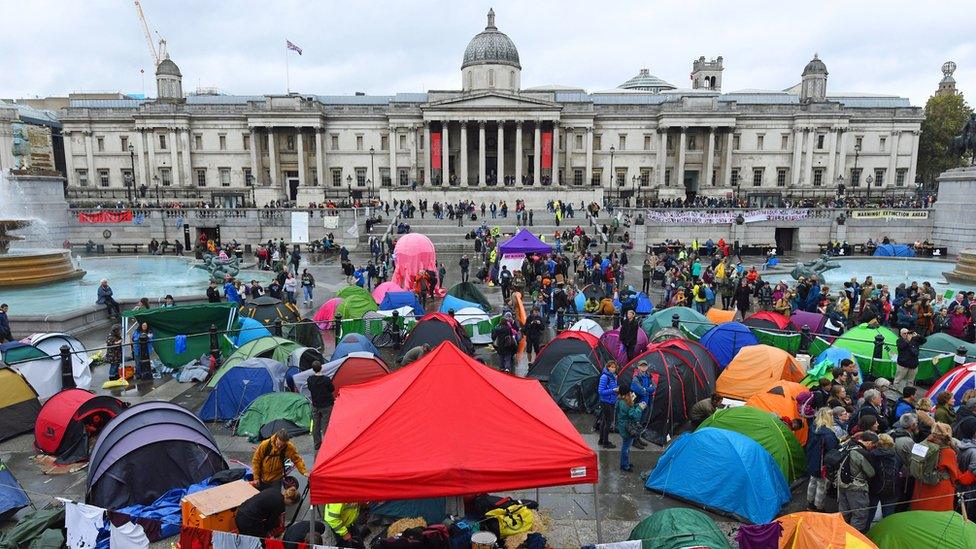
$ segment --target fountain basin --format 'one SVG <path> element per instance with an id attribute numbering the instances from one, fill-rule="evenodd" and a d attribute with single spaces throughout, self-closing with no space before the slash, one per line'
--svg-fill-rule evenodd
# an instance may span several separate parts
<path id="1" fill-rule="evenodd" d="M 940 293 L 946 290 L 961 291 L 976 290 L 976 280 L 963 281 L 957 280 L 948 280 L 946 274 L 954 268 L 955 264 L 950 260 L 916 258 L 868 257 L 860 258 L 839 258 L 832 258 L 841 267 L 827 271 L 823 275 L 826 284 L 834 291 L 841 289 L 844 283 L 855 276 L 861 283 L 868 274 L 873 277 L 875 284 L 887 284 L 892 290 L 901 283 L 910 284 L 913 280 L 920 284 L 927 279 Z"/>
<path id="2" fill-rule="evenodd" d="M 75 267 L 69 251 L 65 250 L 55 250 L 51 251 L 33 251 L 0 255 L 0 288 L 33 286 L 82 278 L 87 272 Z"/>

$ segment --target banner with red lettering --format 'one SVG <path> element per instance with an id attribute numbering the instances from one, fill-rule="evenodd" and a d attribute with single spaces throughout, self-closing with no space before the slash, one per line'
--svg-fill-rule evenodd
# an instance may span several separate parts
<path id="1" fill-rule="evenodd" d="M 82 223 L 127 223 L 132 222 L 134 213 L 130 210 L 122 211 L 102 211 L 91 213 L 78 213 L 78 221 Z"/>
<path id="2" fill-rule="evenodd" d="M 541 135 L 541 169 L 552 169 L 552 159 L 553 135 L 551 131 L 549 132 L 543 132 Z"/>
<path id="3" fill-rule="evenodd" d="M 442 157 L 441 146 L 442 134 L 438 132 L 431 134 L 430 153 L 431 155 L 432 169 L 438 170 L 442 168 Z"/>

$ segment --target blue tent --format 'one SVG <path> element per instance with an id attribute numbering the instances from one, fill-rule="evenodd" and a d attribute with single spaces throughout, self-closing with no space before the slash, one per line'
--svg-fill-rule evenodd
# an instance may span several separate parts
<path id="1" fill-rule="evenodd" d="M 850 359 L 858 366 L 859 378 L 862 382 L 865 379 L 860 367 L 854 357 L 853 353 L 849 350 L 837 347 L 829 347 L 814 358 L 811 362 L 811 368 L 818 366 L 825 360 L 829 360 L 832 364 L 831 368 L 840 366 L 843 359 Z"/>
<path id="2" fill-rule="evenodd" d="M 21 509 L 31 504 L 30 500 L 16 479 L 6 466 L 4 462 L 0 460 L 0 520 L 5 520 L 11 517 Z"/>
<path id="3" fill-rule="evenodd" d="M 420 316 L 426 313 L 413 292 L 403 291 L 401 292 L 387 292 L 379 306 L 379 310 L 386 311 L 397 309 L 401 307 L 408 306 L 412 308 L 415 315 Z"/>
<path id="4" fill-rule="evenodd" d="M 336 346 L 334 351 L 329 360 L 332 361 L 342 358 L 353 352 L 369 352 L 380 357 L 380 352 L 366 336 L 361 334 L 351 333 L 342 337 L 342 338 Z"/>
<path id="5" fill-rule="evenodd" d="M 760 343 L 748 326 L 738 322 L 727 322 L 715 326 L 707 331 L 701 338 L 700 342 L 715 356 L 720 368 L 724 369 L 736 355 L 741 348 Z"/>
<path id="6" fill-rule="evenodd" d="M 659 460 L 645 483 L 646 488 L 680 499 L 696 503 L 704 507 L 727 513 L 748 522 L 758 524 L 769 523 L 777 516 L 781 507 L 791 500 L 790 489 L 782 472 L 770 454 L 759 444 L 743 434 L 716 428 L 706 427 L 680 436 L 673 441 Z"/>
<path id="7" fill-rule="evenodd" d="M 235 419 L 258 397 L 268 393 L 282 390 L 286 369 L 282 363 L 269 358 L 251 358 L 233 366 L 224 373 L 197 414 L 202 421 L 221 421 Z"/>
<path id="8" fill-rule="evenodd" d="M 583 293 L 581 291 L 575 295 L 574 300 L 578 313 L 584 313 L 585 299 L 586 299 Z"/>
<path id="9" fill-rule="evenodd" d="M 882 244 L 875 249 L 874 256 L 887 257 L 915 257 L 915 253 L 914 249 L 907 245 L 903 244 Z"/>
<path id="10" fill-rule="evenodd" d="M 482 309 L 480 304 L 472 302 L 450 295 L 445 295 L 438 312 L 447 313 L 452 309 L 456 312 L 464 308 L 473 307 L 478 309 Z"/>
<path id="11" fill-rule="evenodd" d="M 234 342 L 237 348 L 253 340 L 263 337 L 267 337 L 272 335 L 270 331 L 265 327 L 261 321 L 251 318 L 242 316 L 238 318 L 239 332 Z"/>
<path id="12" fill-rule="evenodd" d="M 635 313 L 640 314 L 651 314 L 654 310 L 654 306 L 647 294 L 640 292 L 637 296 L 637 304 L 635 309 Z"/>

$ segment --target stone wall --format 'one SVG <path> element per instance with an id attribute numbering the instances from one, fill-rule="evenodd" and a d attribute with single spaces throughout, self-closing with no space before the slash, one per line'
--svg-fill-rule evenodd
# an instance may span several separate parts
<path id="1" fill-rule="evenodd" d="M 950 254 L 956 254 L 965 249 L 972 248 L 976 239 L 976 189 L 976 167 L 964 167 L 946 171 L 938 179 L 939 183 L 938 200 L 935 207 L 932 237 L 938 243 L 946 245 Z"/>
<path id="2" fill-rule="evenodd" d="M 424 186 L 412 192 L 408 187 L 392 189 L 379 189 L 380 198 L 391 203 L 394 199 L 400 201 L 411 200 L 415 203 L 421 199 L 426 199 L 431 205 L 435 202 L 445 202 L 456 203 L 461 200 L 474 199 L 478 204 L 505 201 L 513 211 L 516 199 L 524 200 L 527 208 L 533 209 L 538 212 L 545 211 L 548 202 L 556 199 L 572 204 L 576 209 L 581 203 L 588 204 L 592 203 L 603 204 L 604 192 L 603 187 L 551 187 L 547 186 L 510 188 L 494 186 L 472 187 L 471 190 L 477 192 L 465 193 L 463 188 L 446 186 L 438 187 Z"/>

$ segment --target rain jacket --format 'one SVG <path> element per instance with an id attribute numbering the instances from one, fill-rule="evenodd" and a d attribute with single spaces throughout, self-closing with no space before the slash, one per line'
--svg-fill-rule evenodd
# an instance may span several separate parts
<path id="1" fill-rule="evenodd" d="M 637 402 L 632 406 L 628 406 L 625 400 L 619 399 L 616 405 L 616 424 L 618 433 L 624 438 L 630 437 L 627 430 L 627 424 L 639 423 L 642 415 L 643 410 L 638 406 Z"/>
<path id="2" fill-rule="evenodd" d="M 838 447 L 839 443 L 838 439 L 833 430 L 825 426 L 810 431 L 808 440 L 804 449 L 806 454 L 807 474 L 814 478 L 824 478 L 822 467 L 823 458 L 826 453 Z"/>
<path id="3" fill-rule="evenodd" d="M 631 390 L 636 394 L 638 398 L 636 402 L 643 402 L 650 406 L 655 390 L 655 388 L 651 380 L 649 373 L 641 374 L 639 370 L 635 369 L 631 384 Z"/>
<path id="4" fill-rule="evenodd" d="M 345 536 L 348 532 L 348 527 L 353 525 L 356 521 L 359 515 L 359 503 L 333 503 L 327 504 L 324 514 L 324 520 L 335 533 L 339 537 Z"/>
<path id="5" fill-rule="evenodd" d="M 307 476 L 308 472 L 305 464 L 292 442 L 287 442 L 282 450 L 275 449 L 274 443 L 277 439 L 276 435 L 260 443 L 256 449 L 252 458 L 253 478 L 265 484 L 281 480 L 284 475 L 284 461 L 290 459 L 302 475 Z"/>
<path id="6" fill-rule="evenodd" d="M 617 393 L 613 390 L 618 388 L 617 378 L 615 374 L 608 369 L 604 368 L 599 381 L 598 390 L 601 402 L 609 404 L 614 404 L 617 399 Z"/>

